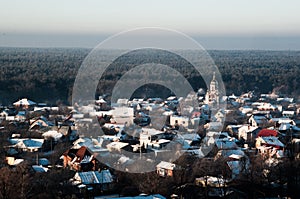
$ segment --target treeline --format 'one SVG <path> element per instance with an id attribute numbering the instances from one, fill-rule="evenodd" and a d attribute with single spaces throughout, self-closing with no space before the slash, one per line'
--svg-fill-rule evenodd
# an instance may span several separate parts
<path id="1" fill-rule="evenodd" d="M 248 90 L 254 90 L 260 93 L 268 93 L 274 90 L 279 93 L 295 96 L 299 96 L 300 92 L 300 81 L 299 77 L 300 73 L 300 51 L 209 51 L 210 54 L 219 68 L 226 86 L 227 93 L 231 94 L 230 92 L 238 93 L 247 91 Z"/>
<path id="2" fill-rule="evenodd" d="M 38 102 L 56 103 L 59 101 L 70 104 L 73 84 L 78 70 L 84 59 L 92 49 L 87 49 L 25 48 L 0 48 L 0 104 L 9 104 L 18 99 L 24 97 L 28 97 Z M 275 89 L 279 93 L 297 96 L 300 94 L 300 52 L 296 51 L 209 51 L 209 53 L 219 68 L 223 78 L 226 88 L 227 94 L 238 94 L 250 90 L 254 90 L 260 93 L 268 93 Z M 140 64 L 151 63 L 159 63 L 174 67 L 177 70 L 187 79 L 195 90 L 201 87 L 206 87 L 201 77 L 186 60 L 181 59 L 180 57 L 163 50 L 141 50 L 129 53 L 115 60 L 104 73 L 103 78 L 99 81 L 98 90 L 98 94 L 110 93 L 117 80 L 119 80 L 127 71 Z M 170 94 L 170 90 L 157 85 L 153 84 L 148 86 L 143 87 L 134 93 L 135 97 L 153 97 L 152 95 L 164 97 Z"/>

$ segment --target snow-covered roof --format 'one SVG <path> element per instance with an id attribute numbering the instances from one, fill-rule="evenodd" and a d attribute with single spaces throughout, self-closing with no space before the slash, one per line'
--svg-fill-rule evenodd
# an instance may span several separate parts
<path id="1" fill-rule="evenodd" d="M 289 123 L 281 123 L 279 127 L 279 131 L 285 131 L 290 129 L 291 128 L 291 124 Z"/>
<path id="2" fill-rule="evenodd" d="M 32 165 L 32 167 L 34 170 L 34 171 L 43 173 L 48 171 L 49 169 L 40 165 Z"/>
<path id="3" fill-rule="evenodd" d="M 274 122 L 278 122 L 279 124 L 284 123 L 290 123 L 294 125 L 295 125 L 295 123 L 292 119 L 288 118 L 282 118 L 284 117 L 280 118 L 272 118 L 271 120 Z"/>
<path id="4" fill-rule="evenodd" d="M 157 130 L 153 128 L 142 128 L 142 132 L 149 133 L 147 134 L 153 136 L 156 135 L 162 134 L 165 132 Z"/>
<path id="5" fill-rule="evenodd" d="M 33 148 L 31 149 L 37 148 L 35 149 L 41 148 L 44 142 L 44 139 L 33 139 L 26 138 L 22 139 L 10 139 L 10 142 L 16 146 L 16 147 L 21 148 Z"/>
<path id="6" fill-rule="evenodd" d="M 120 142 L 113 142 L 109 143 L 106 147 L 108 148 L 106 149 L 113 150 L 111 149 L 119 150 L 128 145 L 130 145 L 128 143 Z"/>
<path id="7" fill-rule="evenodd" d="M 245 154 L 242 150 L 238 149 L 233 149 L 229 150 L 221 150 L 217 153 L 223 156 L 224 157 L 228 157 L 235 158 L 235 159 L 239 157 L 244 157 L 245 155 Z"/>
<path id="8" fill-rule="evenodd" d="M 46 158 L 40 158 L 39 160 L 39 164 L 42 165 L 49 165 L 50 163 L 48 159 Z"/>
<path id="9" fill-rule="evenodd" d="M 119 164 L 129 164 L 134 163 L 134 160 L 130 159 L 130 158 L 125 156 L 121 156 L 118 161 Z"/>
<path id="10" fill-rule="evenodd" d="M 42 136 L 46 138 L 51 138 L 49 137 L 54 138 L 55 141 L 56 139 L 56 141 L 60 139 L 63 135 L 55 130 L 51 130 L 49 131 L 48 131 L 42 134 Z"/>
<path id="11" fill-rule="evenodd" d="M 266 120 L 266 117 L 261 115 L 253 115 L 253 119 L 256 121 L 261 120 Z"/>
<path id="12" fill-rule="evenodd" d="M 256 108 L 261 109 L 275 109 L 277 108 L 273 105 L 269 103 L 265 103 L 261 104 Z"/>
<path id="13" fill-rule="evenodd" d="M 96 103 L 107 103 L 104 99 L 100 98 L 102 99 L 97 100 Z"/>
<path id="14" fill-rule="evenodd" d="M 277 98 L 277 101 L 284 101 L 292 103 L 294 99 L 292 98 L 284 97 L 286 98 Z"/>
<path id="15" fill-rule="evenodd" d="M 191 140 L 196 141 L 200 139 L 201 139 L 199 135 L 195 133 L 189 133 L 185 134 L 180 135 L 186 140 Z"/>
<path id="16" fill-rule="evenodd" d="M 286 110 L 281 113 L 284 115 L 294 115 L 296 113 L 293 111 L 288 111 Z"/>
<path id="17" fill-rule="evenodd" d="M 262 143 L 269 145 L 274 146 L 284 147 L 284 145 L 278 138 L 273 136 L 268 136 L 270 137 L 261 137 L 258 139 L 262 139 Z"/>
<path id="18" fill-rule="evenodd" d="M 18 102 L 13 103 L 13 105 L 17 106 L 26 105 L 30 106 L 31 105 L 35 105 L 36 103 L 32 101 L 27 99 L 28 98 L 23 98 L 23 99 L 16 101 Z"/>
<path id="19" fill-rule="evenodd" d="M 159 168 L 168 169 L 168 170 L 172 170 L 177 166 L 174 164 L 169 162 L 163 161 L 162 161 L 155 167 Z"/>
<path id="20" fill-rule="evenodd" d="M 236 143 L 231 141 L 225 140 L 216 140 L 215 142 L 218 149 L 232 149 L 237 148 L 237 147 Z"/>

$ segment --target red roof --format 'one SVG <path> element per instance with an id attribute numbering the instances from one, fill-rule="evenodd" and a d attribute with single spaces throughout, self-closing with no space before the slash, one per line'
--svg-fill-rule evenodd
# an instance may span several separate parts
<path id="1" fill-rule="evenodd" d="M 76 156 L 80 158 L 80 161 L 83 159 L 86 153 L 87 149 L 85 146 L 81 146 L 81 148 L 79 148 L 76 154 Z"/>
<path id="2" fill-rule="evenodd" d="M 259 130 L 258 137 L 262 137 L 275 136 L 275 138 L 278 134 L 279 133 L 275 130 L 267 129 L 262 129 L 260 132 Z"/>

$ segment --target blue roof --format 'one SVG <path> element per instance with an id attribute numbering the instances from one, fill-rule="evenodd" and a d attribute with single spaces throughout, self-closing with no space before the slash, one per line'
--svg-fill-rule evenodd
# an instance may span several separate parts
<path id="1" fill-rule="evenodd" d="M 85 172 L 79 172 L 78 174 L 81 180 L 82 184 L 102 184 L 109 183 L 113 182 L 113 179 L 111 173 L 110 174 L 109 170 L 104 170 L 100 172 L 91 171 Z"/>

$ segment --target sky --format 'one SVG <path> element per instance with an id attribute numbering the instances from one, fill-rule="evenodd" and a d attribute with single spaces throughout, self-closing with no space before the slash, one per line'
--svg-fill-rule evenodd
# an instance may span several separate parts
<path id="1" fill-rule="evenodd" d="M 125 30 L 141 27 L 158 27 L 172 29 L 185 33 L 195 39 L 206 48 L 211 49 L 257 49 L 300 50 L 300 16 L 299 12 L 300 0 L 202 0 L 116 0 L 27 0 L 0 0 L 0 46 L 43 47 L 94 47 L 107 37 Z"/>

